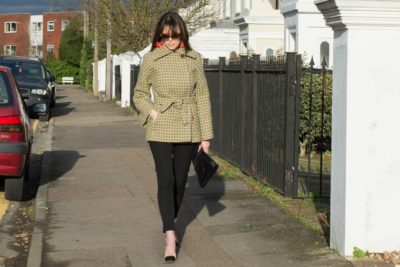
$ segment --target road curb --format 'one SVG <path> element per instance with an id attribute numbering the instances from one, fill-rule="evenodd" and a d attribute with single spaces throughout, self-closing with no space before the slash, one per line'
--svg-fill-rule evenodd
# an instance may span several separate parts
<path id="1" fill-rule="evenodd" d="M 32 235 L 29 253 L 27 261 L 27 267 L 40 267 L 42 262 L 43 246 L 43 239 L 44 235 L 43 231 L 40 226 L 46 222 L 47 214 L 48 188 L 49 175 L 50 157 L 49 153 L 52 149 L 51 142 L 52 144 L 53 126 L 54 121 L 52 118 L 49 122 L 46 144 L 43 150 L 40 173 L 39 186 L 36 198 L 35 205 L 35 224 Z"/>

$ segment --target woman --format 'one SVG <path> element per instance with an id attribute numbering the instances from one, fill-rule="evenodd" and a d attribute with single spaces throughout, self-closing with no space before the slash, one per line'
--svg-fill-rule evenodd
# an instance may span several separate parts
<path id="1" fill-rule="evenodd" d="M 208 88 L 204 73 L 201 55 L 191 49 L 187 29 L 183 20 L 177 13 L 167 12 L 161 17 L 156 26 L 151 51 L 144 56 L 139 75 L 133 99 L 135 106 L 143 115 L 143 124 L 147 131 L 146 137 L 153 155 L 156 169 L 158 185 L 158 202 L 166 240 L 165 255 L 165 262 L 172 262 L 176 260 L 176 253 L 177 239 L 175 231 L 175 222 L 183 197 L 191 160 L 196 152 L 201 149 L 208 153 L 210 141 L 213 137 L 211 111 Z"/>

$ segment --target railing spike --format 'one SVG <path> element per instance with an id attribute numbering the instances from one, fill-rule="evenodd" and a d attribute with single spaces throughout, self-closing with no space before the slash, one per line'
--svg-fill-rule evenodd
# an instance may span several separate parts
<path id="1" fill-rule="evenodd" d="M 309 64 L 310 64 L 310 65 L 312 69 L 315 64 L 313 59 L 313 55 L 311 59 L 311 60 Z"/>
<path id="2" fill-rule="evenodd" d="M 321 65 L 324 70 L 327 66 L 327 64 L 324 56 L 321 64 Z"/>

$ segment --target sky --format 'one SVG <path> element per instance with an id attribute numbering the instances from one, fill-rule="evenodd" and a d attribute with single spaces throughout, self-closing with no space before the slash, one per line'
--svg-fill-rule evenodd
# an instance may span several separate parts
<path id="1" fill-rule="evenodd" d="M 78 7 L 79 0 L 0 0 L 0 13 L 22 13 L 41 14 L 44 12 L 55 11 L 59 11 L 76 10 Z"/>

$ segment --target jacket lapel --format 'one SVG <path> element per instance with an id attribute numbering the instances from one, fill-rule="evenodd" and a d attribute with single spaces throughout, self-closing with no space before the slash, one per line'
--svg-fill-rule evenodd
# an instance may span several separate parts
<path id="1" fill-rule="evenodd" d="M 154 55 L 154 59 L 157 60 L 166 56 L 170 54 L 175 53 L 169 49 L 164 45 L 154 49 L 152 52 Z M 176 53 L 177 53 L 184 57 L 188 57 L 193 59 L 197 59 L 197 54 L 192 50 L 191 50 L 187 52 L 186 51 L 184 48 L 179 48 L 174 52 Z"/>

